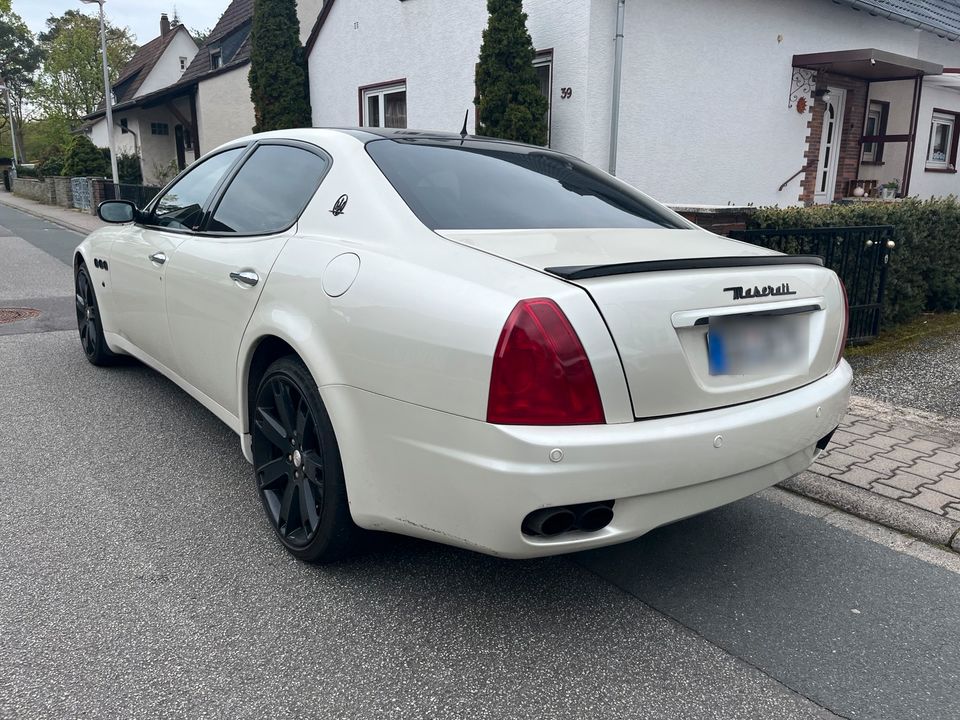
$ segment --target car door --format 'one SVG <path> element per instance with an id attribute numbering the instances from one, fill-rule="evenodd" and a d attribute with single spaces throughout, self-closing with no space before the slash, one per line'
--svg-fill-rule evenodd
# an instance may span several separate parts
<path id="1" fill-rule="evenodd" d="M 203 217 L 203 211 L 233 164 L 239 160 L 245 148 L 237 147 L 214 155 L 193 167 L 151 204 L 142 223 L 133 226 L 123 239 L 113 243 L 109 257 L 111 270 L 112 296 L 118 333 L 159 364 L 174 370 L 172 345 L 166 318 L 164 280 L 167 264 Z"/>
<path id="2" fill-rule="evenodd" d="M 165 283 L 167 315 L 180 375 L 234 416 L 238 408 L 236 367 L 241 339 L 272 267 L 288 238 L 295 232 L 297 220 L 332 163 L 328 155 L 315 146 L 291 141 L 261 141 L 233 172 L 217 195 L 202 231 L 187 238 L 167 264 Z"/>

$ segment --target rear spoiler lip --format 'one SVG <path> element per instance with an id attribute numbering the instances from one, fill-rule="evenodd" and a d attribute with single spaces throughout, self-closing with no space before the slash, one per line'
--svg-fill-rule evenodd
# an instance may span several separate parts
<path id="1" fill-rule="evenodd" d="M 775 256 L 735 256 L 690 258 L 634 262 L 598 265 L 560 266 L 544 268 L 546 272 L 567 280 L 577 280 L 636 273 L 700 269 L 733 268 L 763 266 L 790 265 L 809 265 L 824 266 L 823 257 L 811 255 L 777 255 Z"/>

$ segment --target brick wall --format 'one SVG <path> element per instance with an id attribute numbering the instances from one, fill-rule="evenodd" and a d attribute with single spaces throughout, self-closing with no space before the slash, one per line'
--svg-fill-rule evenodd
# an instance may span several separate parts
<path id="1" fill-rule="evenodd" d="M 55 189 L 53 183 L 49 183 L 44 180 L 39 180 L 31 178 L 22 178 L 18 177 L 13 180 L 12 190 L 14 194 L 47 204 L 55 204 Z"/>
<path id="2" fill-rule="evenodd" d="M 837 180 L 833 195 L 834 200 L 840 199 L 849 181 L 857 179 L 861 149 L 859 140 L 862 134 L 867 98 L 867 86 L 865 81 L 820 72 L 817 82 L 817 89 L 825 90 L 828 86 L 847 89 L 840 140 Z M 814 201 L 825 105 L 822 100 L 817 98 L 808 125 L 807 149 L 804 155 L 806 166 L 799 200 L 808 204 Z"/>
<path id="3" fill-rule="evenodd" d="M 73 202 L 73 195 L 72 191 L 71 178 L 67 177 L 50 177 L 46 179 L 48 183 L 53 183 L 55 191 L 55 203 L 60 206 L 67 208 L 72 208 Z"/>

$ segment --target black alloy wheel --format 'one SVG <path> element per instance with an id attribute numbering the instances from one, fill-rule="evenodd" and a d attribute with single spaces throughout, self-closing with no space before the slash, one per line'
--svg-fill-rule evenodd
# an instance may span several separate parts
<path id="1" fill-rule="evenodd" d="M 109 365 L 116 359 L 116 355 L 110 351 L 104 338 L 102 325 L 92 279 L 85 265 L 81 263 L 75 277 L 75 304 L 80 341 L 87 359 L 94 365 Z"/>
<path id="2" fill-rule="evenodd" d="M 252 446 L 257 487 L 267 518 L 280 541 L 297 558 L 310 562 L 327 562 L 343 556 L 355 544 L 357 529 L 350 517 L 338 448 L 331 424 L 309 371 L 297 357 L 289 356 L 272 363 L 259 383 L 252 414 Z"/>

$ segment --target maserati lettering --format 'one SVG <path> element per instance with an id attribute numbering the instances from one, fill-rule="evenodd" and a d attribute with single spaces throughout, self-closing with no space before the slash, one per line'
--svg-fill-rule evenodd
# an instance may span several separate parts
<path id="1" fill-rule="evenodd" d="M 777 286 L 768 285 L 763 287 L 755 286 L 753 288 L 738 286 L 724 288 L 724 292 L 731 292 L 733 295 L 733 300 L 737 300 L 762 297 L 766 297 L 796 295 L 798 293 L 790 289 L 789 283 L 783 283 Z"/>

